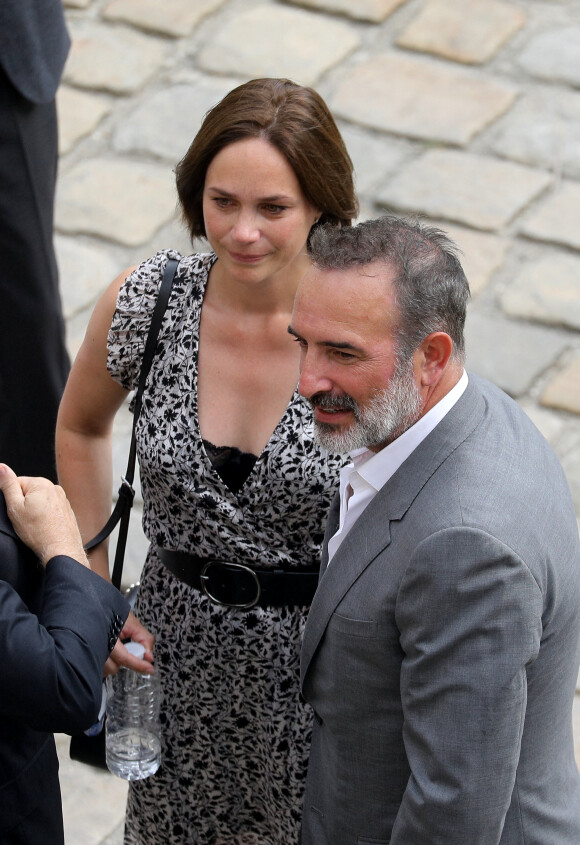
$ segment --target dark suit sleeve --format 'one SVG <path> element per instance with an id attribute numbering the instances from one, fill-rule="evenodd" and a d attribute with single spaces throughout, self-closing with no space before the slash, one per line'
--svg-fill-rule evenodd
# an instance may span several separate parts
<path id="1" fill-rule="evenodd" d="M 46 566 L 42 606 L 38 616 L 31 613 L 12 587 L 0 579 L 0 715 L 15 719 L 37 730 L 73 733 L 86 729 L 96 720 L 101 700 L 101 683 L 104 664 L 121 630 L 129 611 L 128 603 L 113 586 L 87 568 L 70 558 L 63 556 L 53 558 Z"/>
<path id="2" fill-rule="evenodd" d="M 0 4 L 0 63 L 14 86 L 23 96 L 33 103 L 49 103 L 54 99 L 71 42 L 66 27 L 63 5 L 60 0 L 3 0 Z"/>
<path id="3" fill-rule="evenodd" d="M 432 845 L 435 841 L 453 845 L 498 845 L 515 782 L 527 701 L 526 667 L 537 658 L 542 630 L 542 592 L 525 563 L 510 549 L 483 531 L 462 527 L 442 531 L 426 539 L 413 555 L 401 584 L 396 613 L 404 656 L 401 674 L 401 691 L 404 719 L 403 735 L 411 773 L 392 832 L 391 845 Z"/>

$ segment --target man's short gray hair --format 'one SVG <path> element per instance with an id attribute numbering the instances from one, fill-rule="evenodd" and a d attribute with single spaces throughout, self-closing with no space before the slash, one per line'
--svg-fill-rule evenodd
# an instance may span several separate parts
<path id="1" fill-rule="evenodd" d="M 365 221 L 351 228 L 321 227 L 313 232 L 308 252 L 314 265 L 322 270 L 341 270 L 355 266 L 363 266 L 376 262 L 384 262 L 394 273 L 394 294 L 399 313 L 398 340 L 397 346 L 399 359 L 410 358 L 425 337 L 434 332 L 441 331 L 449 335 L 454 343 L 453 359 L 461 364 L 465 356 L 464 329 L 467 301 L 470 295 L 468 283 L 457 255 L 458 249 L 443 231 L 414 220 L 387 215 L 377 219 Z"/>

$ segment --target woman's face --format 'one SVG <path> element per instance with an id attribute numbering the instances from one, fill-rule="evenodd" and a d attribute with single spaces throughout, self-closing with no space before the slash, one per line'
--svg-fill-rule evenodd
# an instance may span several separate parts
<path id="1" fill-rule="evenodd" d="M 285 271 L 292 272 L 306 263 L 306 241 L 311 227 L 320 214 L 310 206 L 304 197 L 293 169 L 279 150 L 262 138 L 249 138 L 228 145 L 215 156 L 207 171 L 203 194 L 203 212 L 207 237 L 221 264 L 221 272 L 239 281 L 254 283 L 268 280 Z"/>

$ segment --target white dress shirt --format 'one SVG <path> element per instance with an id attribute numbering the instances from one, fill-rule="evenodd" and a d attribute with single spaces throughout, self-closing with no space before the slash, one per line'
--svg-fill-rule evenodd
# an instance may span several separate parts
<path id="1" fill-rule="evenodd" d="M 455 386 L 432 408 L 412 426 L 391 443 L 378 452 L 374 452 L 366 448 L 355 450 L 350 453 L 351 463 L 342 468 L 340 475 L 340 509 L 339 528 L 328 542 L 329 564 L 349 530 L 382 487 L 410 455 L 447 414 L 459 399 L 467 387 L 468 377 L 464 370 L 461 378 Z"/>

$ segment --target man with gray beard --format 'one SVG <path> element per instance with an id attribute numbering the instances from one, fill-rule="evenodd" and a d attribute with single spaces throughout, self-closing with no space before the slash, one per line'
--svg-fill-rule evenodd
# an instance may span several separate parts
<path id="1" fill-rule="evenodd" d="M 574 759 L 571 712 L 580 658 L 580 548 L 575 514 L 565 477 L 551 449 L 516 403 L 488 382 L 465 372 L 463 331 L 469 288 L 452 242 L 441 231 L 391 216 L 346 229 L 319 228 L 309 244 L 312 265 L 299 287 L 289 330 L 301 347 L 299 392 L 312 403 L 318 440 L 331 451 L 351 452 L 327 525 L 319 587 L 310 610 L 303 641 L 301 669 L 302 694 L 314 709 L 315 719 L 303 817 L 302 845 L 569 845 L 580 840 L 580 777 Z"/>

